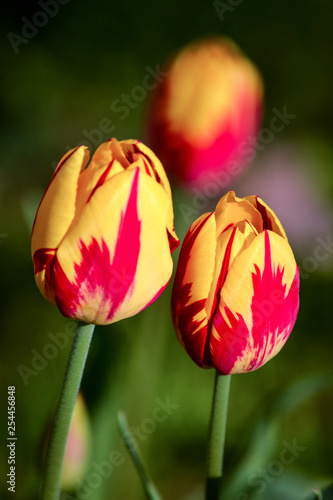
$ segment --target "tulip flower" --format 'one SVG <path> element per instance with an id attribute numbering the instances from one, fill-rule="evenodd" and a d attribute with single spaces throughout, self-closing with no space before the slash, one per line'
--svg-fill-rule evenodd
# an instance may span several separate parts
<path id="1" fill-rule="evenodd" d="M 179 340 L 190 356 L 200 367 L 215 368 L 218 373 L 226 375 L 256 370 L 278 353 L 288 339 L 296 320 L 299 306 L 299 272 L 293 254 L 282 226 L 275 214 L 258 196 L 239 198 L 231 191 L 218 202 L 215 212 L 204 214 L 192 224 L 185 238 L 180 255 L 172 295 L 172 311 L 174 326 Z"/>
<path id="2" fill-rule="evenodd" d="M 193 43 L 183 49 L 166 68 L 166 76 L 153 93 L 147 119 L 147 142 L 160 158 L 168 174 L 188 188 L 217 179 L 226 186 L 230 176 L 238 175 L 249 162 L 248 150 L 254 140 L 260 126 L 263 88 L 262 81 L 257 69 L 231 40 L 220 37 L 215 37 Z M 226 170 L 227 176 L 222 175 Z"/>
<path id="3" fill-rule="evenodd" d="M 81 392 L 79 392 L 75 405 L 71 424 L 67 440 L 66 451 L 63 468 L 62 477 L 62 486 L 66 489 L 73 488 L 77 483 L 78 479 L 82 478 L 86 470 L 90 446 L 90 442 L 91 434 L 89 417 L 87 408 Z"/>
<path id="4" fill-rule="evenodd" d="M 173 212 L 170 186 L 162 165 L 154 153 L 139 141 L 131 140 L 118 142 L 114 138 L 98 147 L 88 166 L 89 152 L 85 146 L 78 147 L 68 152 L 59 163 L 37 211 L 32 232 L 32 252 L 36 282 L 45 299 L 56 305 L 64 316 L 93 324 L 108 324 L 134 315 L 146 307 L 157 298 L 166 286 L 171 276 L 173 264 L 170 253 L 180 244 L 173 228 Z"/>

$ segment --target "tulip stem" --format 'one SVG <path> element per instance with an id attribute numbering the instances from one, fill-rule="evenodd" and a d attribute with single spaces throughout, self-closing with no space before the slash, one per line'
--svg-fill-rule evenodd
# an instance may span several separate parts
<path id="1" fill-rule="evenodd" d="M 94 325 L 78 322 L 66 369 L 60 396 L 56 410 L 45 463 L 44 482 L 43 480 L 41 500 L 59 500 L 61 492 L 61 480 L 63 464 L 65 454 L 67 439 L 74 409 L 90 344 L 94 328 Z"/>
<path id="2" fill-rule="evenodd" d="M 206 492 L 206 500 L 219 500 L 220 496 L 221 481 L 223 470 L 224 447 L 225 439 L 227 415 L 229 392 L 230 387 L 231 375 L 222 375 L 216 372 L 214 392 L 209 430 L 208 445 L 207 469 Z"/>

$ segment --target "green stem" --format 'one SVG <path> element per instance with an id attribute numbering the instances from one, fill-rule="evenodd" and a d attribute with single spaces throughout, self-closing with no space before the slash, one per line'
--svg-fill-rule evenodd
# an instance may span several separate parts
<path id="1" fill-rule="evenodd" d="M 216 373 L 212 409 L 209 430 L 207 467 L 208 465 L 206 487 L 206 500 L 219 500 L 220 496 L 220 490 L 223 467 L 224 448 L 227 416 L 228 403 L 231 375 L 222 375 L 217 372 Z"/>
<path id="2" fill-rule="evenodd" d="M 94 325 L 79 322 L 77 327 L 68 361 L 64 379 L 54 419 L 46 460 L 44 478 L 42 489 L 42 500 L 59 500 L 61 491 L 61 480 L 63 464 L 66 447 L 67 439 L 74 409 L 91 340 L 94 328 Z"/>

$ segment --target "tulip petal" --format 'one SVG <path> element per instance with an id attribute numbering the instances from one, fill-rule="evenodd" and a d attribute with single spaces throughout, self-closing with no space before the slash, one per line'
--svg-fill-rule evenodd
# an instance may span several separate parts
<path id="1" fill-rule="evenodd" d="M 267 229 L 272 231 L 287 239 L 286 234 L 279 220 L 273 211 L 262 199 L 257 196 L 252 195 L 245 198 L 247 200 L 259 211 L 262 217 L 263 223 L 263 229 Z"/>
<path id="2" fill-rule="evenodd" d="M 80 173 L 85 167 L 89 159 L 89 152 L 86 147 L 82 146 L 72 150 L 66 154 L 59 164 L 43 197 L 37 211 L 32 231 L 32 256 L 37 249 L 46 247 L 51 248 L 56 248 L 64 237 L 74 217 L 76 208 L 75 202 L 76 200 L 77 184 Z M 35 231 L 35 225 L 38 225 L 38 231 Z"/>
<path id="3" fill-rule="evenodd" d="M 56 253 L 56 249 L 48 248 L 42 248 L 35 251 L 33 255 L 33 259 L 35 278 L 37 285 L 44 297 L 52 303 L 55 304 L 55 301 L 51 290 L 48 283 L 45 279 L 45 273 L 48 267 L 52 265 L 53 259 Z"/>
<path id="4" fill-rule="evenodd" d="M 76 216 L 79 217 L 84 206 L 91 198 L 97 189 L 103 185 L 107 180 L 118 173 L 122 172 L 130 165 L 124 154 L 116 138 L 100 145 L 95 152 L 88 166 L 81 174 L 79 178 L 76 203 L 77 205 Z"/>
<path id="5" fill-rule="evenodd" d="M 205 306 L 211 283 L 215 262 L 216 232 L 215 219 L 212 212 L 201 216 L 190 228 L 184 240 L 180 254 L 172 294 L 172 313 L 174 325 L 178 339 L 193 360 L 200 366 L 204 365 L 205 348 L 207 333 L 207 317 Z"/>
<path id="6" fill-rule="evenodd" d="M 223 286 L 229 270 L 236 257 L 249 246 L 257 235 L 255 228 L 247 221 L 241 221 L 223 232 L 217 239 L 215 263 L 215 267 L 211 285 L 205 308 L 209 318 L 212 318 L 220 302 L 220 292 Z"/>
<path id="7" fill-rule="evenodd" d="M 77 245 L 81 258 L 74 263 L 75 280 L 69 280 L 62 264 L 64 260 L 63 255 L 68 249 L 69 237 L 59 249 L 53 263 L 52 272 L 50 276 L 50 283 L 59 309 L 66 317 L 74 317 L 86 322 L 98 324 L 107 322 L 111 323 L 113 318 L 122 305 L 126 296 L 130 294 L 133 287 L 140 249 L 140 238 L 141 222 L 138 218 L 137 205 L 139 169 L 134 174 L 126 209 L 121 212 L 114 254 L 111 259 L 109 247 L 102 236 L 99 243 L 94 236 L 88 245 L 80 238 Z"/>
<path id="8" fill-rule="evenodd" d="M 223 37 L 214 37 L 192 43 L 179 52 L 176 56 L 166 67 L 166 76 L 153 92 L 147 122 L 147 134 L 150 143 L 171 175 L 187 187 L 199 187 L 216 179 L 230 182 L 230 175 L 239 174 L 243 166 L 249 162 L 249 138 L 256 136 L 259 128 L 261 117 L 263 87 L 260 75 L 255 67 L 241 52 L 232 41 Z M 236 169 L 231 173 L 229 164 L 236 164 Z"/>
<path id="9" fill-rule="evenodd" d="M 243 96 L 245 92 L 247 102 L 254 105 L 258 99 L 258 94 L 261 90 L 261 83 L 254 67 L 241 53 L 234 43 L 229 40 L 224 39 L 223 43 L 218 43 L 217 38 L 205 43 L 193 43 L 181 51 L 169 69 L 169 73 L 167 81 L 169 85 L 168 100 L 168 106 L 165 111 L 172 132 L 182 134 L 187 142 L 193 145 L 197 144 L 199 149 L 208 148 L 220 130 L 224 130 L 229 125 L 233 133 L 239 134 L 239 128 L 243 129 L 247 122 L 245 117 L 252 117 L 253 113 L 242 115 L 239 111 L 239 101 L 244 100 Z M 230 106 L 230 102 L 237 103 L 237 106 Z M 238 118 L 240 113 L 242 119 Z M 244 138 L 248 137 L 244 133 Z"/>
<path id="10" fill-rule="evenodd" d="M 257 369 L 279 352 L 290 334 L 296 320 L 299 304 L 298 294 L 299 286 L 299 273 L 291 250 L 285 239 L 270 231 L 266 230 L 257 237 L 250 246 L 235 259 L 230 269 L 221 293 L 220 306 L 213 319 L 210 346 L 212 361 L 216 369 L 224 374 L 239 373 Z"/>
<path id="11" fill-rule="evenodd" d="M 171 278 L 173 263 L 170 252 L 170 243 L 166 229 L 168 218 L 168 211 L 171 205 L 171 199 L 160 184 L 153 178 L 141 171 L 140 178 L 138 204 L 139 217 L 142 222 L 141 237 L 141 248 L 136 275 L 135 286 L 131 300 L 131 304 L 126 304 L 131 316 L 135 314 L 143 309 L 160 295 Z M 178 238 L 176 241 L 178 246 Z"/>
<path id="12" fill-rule="evenodd" d="M 52 301 L 49 290 L 45 281 L 45 258 L 55 251 L 66 234 L 71 224 L 76 212 L 76 204 L 77 184 L 80 173 L 85 167 L 89 159 L 89 152 L 86 147 L 82 146 L 68 152 L 59 163 L 38 208 L 32 230 L 31 243 L 31 248 L 35 270 L 35 276 L 36 282 L 41 292 L 47 299 Z"/>
<path id="13" fill-rule="evenodd" d="M 163 188 L 167 194 L 170 201 L 168 210 L 167 225 L 167 229 L 171 252 L 179 246 L 179 241 L 175 232 L 173 224 L 173 216 L 174 218 L 172 203 L 172 196 L 169 181 L 162 165 L 160 161 L 154 153 L 146 146 L 138 140 L 127 140 L 119 143 L 124 150 L 125 155 L 130 155 L 129 158 L 133 160 L 133 154 L 136 157 L 141 157 L 145 168 L 146 173 L 156 180 Z"/>
<path id="14" fill-rule="evenodd" d="M 256 229 L 260 233 L 263 229 L 263 224 L 261 215 L 247 199 L 243 199 L 236 197 L 234 191 L 230 191 L 224 196 L 223 196 L 217 205 L 215 212 L 217 231 L 217 235 L 219 235 L 229 227 L 240 221 L 245 220 L 249 221 Z"/>
<path id="15" fill-rule="evenodd" d="M 166 218 L 170 200 L 161 186 L 153 179 L 138 168 L 131 167 L 112 177 L 100 186 L 82 210 L 80 216 L 72 226 L 68 234 L 58 249 L 56 260 L 53 266 L 55 274 L 51 280 L 54 294 L 58 299 L 58 307 L 67 317 L 74 317 L 96 324 L 107 324 L 134 315 L 145 307 L 160 294 L 170 279 L 172 271 L 172 262 L 166 230 Z"/>

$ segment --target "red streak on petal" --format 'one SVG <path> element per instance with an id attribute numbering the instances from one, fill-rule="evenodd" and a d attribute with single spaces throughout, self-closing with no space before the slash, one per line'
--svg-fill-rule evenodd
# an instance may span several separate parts
<path id="1" fill-rule="evenodd" d="M 178 317 L 178 327 L 181 334 L 181 338 L 187 352 L 191 358 L 197 365 L 201 366 L 205 365 L 204 360 L 205 346 L 207 335 L 207 324 L 203 325 L 204 319 L 198 320 L 193 319 L 205 308 L 206 298 L 185 305 L 190 299 L 190 293 L 192 284 L 188 283 L 182 290 L 182 299 L 179 305 L 184 307 Z"/>
<path id="2" fill-rule="evenodd" d="M 147 161 L 147 160 L 144 155 L 140 155 L 142 156 L 142 160 L 144 164 L 145 168 L 145 172 L 151 177 L 152 177 L 152 170 L 151 163 Z"/>
<path id="3" fill-rule="evenodd" d="M 297 268 L 293 282 L 287 296 L 285 296 L 286 292 L 286 286 L 283 282 L 283 277 L 284 269 L 279 266 L 274 273 L 272 266 L 271 249 L 268 231 L 265 231 L 265 262 L 262 276 L 259 269 L 256 265 L 255 268 L 256 272 L 252 274 L 254 294 L 251 306 L 253 320 L 252 335 L 256 354 L 249 366 L 249 370 L 253 370 L 258 368 L 265 362 L 277 345 L 283 346 L 290 334 L 295 323 L 299 307 L 299 274 Z"/>
<path id="4" fill-rule="evenodd" d="M 211 336 L 210 347 L 211 364 L 221 373 L 226 375 L 230 373 L 235 363 L 247 346 L 249 336 L 249 332 L 245 322 L 241 315 L 234 315 L 228 307 L 224 304 L 223 309 L 228 321 L 223 317 L 220 309 L 219 308 L 214 317 L 214 327 L 220 335 L 220 339 L 217 339 Z"/>
<path id="5" fill-rule="evenodd" d="M 125 278 L 123 286 L 119 288 L 118 293 L 114 294 L 112 298 L 113 304 L 113 308 L 108 315 L 108 319 L 111 319 L 129 293 L 134 283 L 140 250 L 141 221 L 139 220 L 137 208 L 138 186 L 140 169 L 137 168 L 135 174 L 130 194 L 125 212 L 122 213 L 115 252 L 112 265 L 117 270 L 121 270 Z"/>
<path id="6" fill-rule="evenodd" d="M 126 155 L 125 153 L 126 158 L 130 164 L 133 163 L 133 152 L 129 149 L 126 153 Z"/>
<path id="7" fill-rule="evenodd" d="M 223 260 L 220 274 L 216 290 L 216 295 L 219 300 L 220 296 L 220 292 L 223 286 L 229 269 L 230 263 L 231 250 L 237 227 L 234 227 L 231 234 L 228 242 Z"/>
<path id="8" fill-rule="evenodd" d="M 140 242 L 141 222 L 138 217 L 137 206 L 139 168 L 135 174 L 126 208 L 121 215 L 117 242 L 112 262 L 109 248 L 104 240 L 99 244 L 96 239 L 92 237 L 90 245 L 85 245 L 81 239 L 79 243 L 81 254 L 81 261 L 75 264 L 75 278 L 73 282 L 69 281 L 56 256 L 49 277 L 50 285 L 59 309 L 67 317 L 76 318 L 80 310 L 84 310 L 85 306 L 89 307 L 89 302 L 97 298 L 99 302 L 99 311 L 96 311 L 96 317 L 100 310 L 108 321 L 113 318 L 126 298 L 128 298 L 133 290 L 140 249 Z"/>
<path id="9" fill-rule="evenodd" d="M 256 197 L 256 207 L 257 209 L 260 213 L 262 217 L 263 223 L 263 230 L 272 230 L 272 224 L 271 220 L 268 215 L 265 206 L 262 205 L 259 201 L 258 197 Z"/>
<path id="10" fill-rule="evenodd" d="M 95 192 L 99 187 L 103 185 L 106 179 L 108 174 L 112 167 L 114 162 L 114 158 L 109 164 L 98 180 L 96 184 L 92 190 L 88 198 L 86 203 L 88 203 Z"/>
<path id="11" fill-rule="evenodd" d="M 42 271 L 48 267 L 53 259 L 56 252 L 56 249 L 52 248 L 43 248 L 36 250 L 33 256 L 34 269 L 34 273 L 36 274 Z"/>
<path id="12" fill-rule="evenodd" d="M 222 231 L 221 234 L 226 231 L 235 224 L 233 223 L 228 224 Z"/>
<path id="13" fill-rule="evenodd" d="M 171 303 L 172 310 L 174 319 L 178 318 L 178 313 L 180 309 L 178 302 L 181 301 L 183 291 L 182 289 L 187 287 L 190 284 L 184 283 L 184 278 L 186 271 L 188 265 L 191 258 L 191 253 L 195 242 L 198 235 L 202 228 L 208 220 L 213 214 L 212 212 L 208 217 L 202 220 L 193 231 L 189 231 L 186 235 L 183 243 L 179 257 L 176 274 L 174 282 Z M 188 290 L 187 296 L 190 298 L 190 290 Z"/>
<path id="14" fill-rule="evenodd" d="M 87 247 L 80 239 L 81 261 L 79 264 L 75 264 L 76 277 L 74 282 L 69 281 L 60 264 L 56 256 L 49 277 L 51 288 L 55 298 L 58 307 L 64 316 L 72 318 L 76 318 L 79 310 L 88 302 L 93 299 L 97 290 L 100 297 L 100 309 L 103 309 L 104 303 L 107 301 L 110 282 L 114 277 L 112 271 L 110 274 L 110 252 L 104 240 L 103 239 L 101 247 L 94 237 L 91 242 Z"/>
<path id="15" fill-rule="evenodd" d="M 216 323 L 214 318 L 219 309 L 221 298 L 221 291 L 226 279 L 230 264 L 231 250 L 237 228 L 235 226 L 232 231 L 228 242 L 226 248 L 218 280 L 217 281 L 212 308 L 212 313 L 209 321 L 208 330 L 208 335 L 206 341 L 205 356 L 206 362 L 208 365 L 210 358 L 210 344 L 211 328 L 213 323 Z"/>
<path id="16" fill-rule="evenodd" d="M 262 275 L 259 268 L 255 264 L 255 271 L 252 275 L 253 289 L 253 296 L 251 304 L 253 324 L 250 333 L 241 312 L 235 315 L 224 304 L 223 309 L 225 316 L 231 325 L 230 327 L 219 309 L 214 318 L 214 326 L 221 337 L 217 339 L 212 336 L 210 342 L 212 361 L 217 370 L 225 374 L 230 373 L 236 362 L 241 359 L 251 345 L 251 356 L 243 371 L 250 371 L 255 370 L 264 364 L 270 357 L 277 346 L 280 350 L 287 340 L 296 321 L 299 305 L 299 272 L 297 268 L 290 290 L 286 296 L 286 286 L 283 282 L 284 269 L 279 266 L 273 271 L 269 235 L 266 230 L 265 235 L 265 259 Z M 252 336 L 252 345 L 250 344 Z"/>
<path id="17" fill-rule="evenodd" d="M 143 159 L 146 159 L 151 167 L 152 170 L 155 176 L 156 181 L 160 184 L 161 182 L 160 176 L 158 174 L 155 168 L 151 159 L 147 154 L 140 150 L 140 149 L 136 143 L 135 145 L 134 143 L 133 148 L 135 152 L 143 157 Z M 148 173 L 151 175 L 151 172 Z"/>
<path id="18" fill-rule="evenodd" d="M 205 308 L 206 298 L 191 302 L 191 295 L 192 283 L 184 282 L 185 273 L 191 257 L 191 253 L 195 242 L 198 235 L 204 225 L 213 214 L 212 212 L 208 217 L 202 220 L 192 232 L 188 232 L 184 240 L 180 254 L 172 294 L 171 303 L 172 315 L 175 328 L 179 334 L 186 350 L 194 362 L 201 366 L 203 365 L 203 361 L 205 345 L 207 333 L 207 325 L 204 325 L 197 331 L 197 329 L 204 320 L 198 321 L 193 318 Z"/>
<path id="19" fill-rule="evenodd" d="M 179 246 L 180 242 L 177 237 L 176 239 L 168 229 L 167 230 L 167 234 L 170 250 L 171 253 Z"/>

